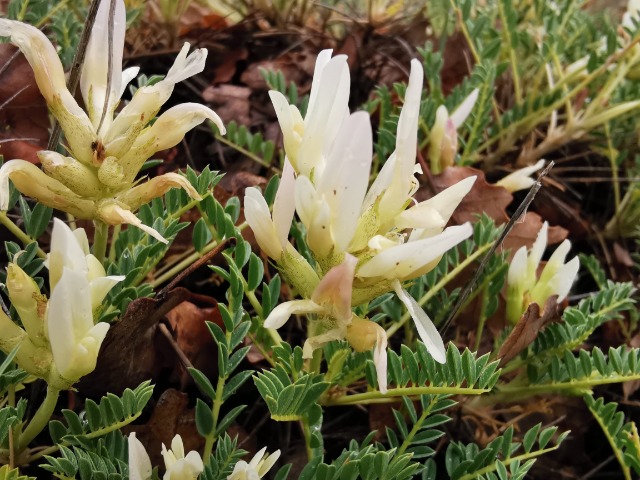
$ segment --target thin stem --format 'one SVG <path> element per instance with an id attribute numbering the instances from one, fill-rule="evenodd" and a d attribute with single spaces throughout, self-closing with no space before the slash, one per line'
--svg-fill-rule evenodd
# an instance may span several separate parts
<path id="1" fill-rule="evenodd" d="M 519 105 L 522 101 L 522 93 L 519 74 L 517 67 L 517 62 L 515 49 L 513 47 L 511 33 L 509 29 L 509 24 L 504 9 L 503 0 L 498 0 L 498 9 L 500 18 L 503 25 L 502 30 L 505 36 L 505 43 L 509 51 L 509 57 L 511 66 L 516 102 Z"/>
<path id="2" fill-rule="evenodd" d="M 103 262 L 106 254 L 107 245 L 108 241 L 108 225 L 100 220 L 94 220 L 94 229 L 95 227 L 93 242 L 92 253 L 98 260 L 101 264 Z"/>
<path id="3" fill-rule="evenodd" d="M 468 266 L 476 260 L 486 251 L 492 246 L 489 243 L 482 246 L 458 265 L 446 275 L 435 285 L 418 300 L 419 305 L 423 306 L 425 304 Z M 387 329 L 387 337 L 390 337 L 404 325 L 411 317 L 408 311 L 404 313 L 400 320 Z"/>
<path id="4" fill-rule="evenodd" d="M 20 240 L 23 245 L 25 246 L 35 241 L 21 229 L 8 217 L 6 212 L 0 210 L 0 223 L 8 229 L 10 233 Z M 46 258 L 46 254 L 43 250 L 38 247 L 37 250 L 37 256 L 41 258 Z"/>
<path id="5" fill-rule="evenodd" d="M 335 406 L 358 405 L 381 403 L 388 403 L 391 401 L 398 401 L 401 396 L 416 396 L 428 394 L 451 395 L 482 395 L 491 391 L 487 389 L 460 387 L 442 387 L 424 386 L 422 387 L 405 387 L 389 389 L 387 393 L 383 394 L 378 391 L 372 391 L 358 394 L 346 395 L 335 398 L 329 398 L 321 402 L 323 406 Z"/>
<path id="6" fill-rule="evenodd" d="M 226 145 L 231 147 L 254 161 L 264 167 L 272 170 L 276 174 L 280 173 L 279 169 L 274 166 L 248 150 L 225 138 L 219 135 L 216 135 L 216 139 L 222 143 Z"/>
<path id="7" fill-rule="evenodd" d="M 511 463 L 518 462 L 522 463 L 530 459 L 535 458 L 557 449 L 558 445 L 556 446 L 524 454 L 514 457 L 504 459 L 502 462 L 505 466 L 509 466 Z M 467 474 L 459 478 L 459 480 L 472 480 L 478 478 L 482 478 L 483 475 L 495 471 L 497 467 L 495 463 L 476 471 Z"/>
<path id="8" fill-rule="evenodd" d="M 186 257 L 164 273 L 149 283 L 154 289 L 173 278 L 198 259 L 218 246 L 219 242 L 214 240 L 201 249 L 198 253 L 197 251 Z"/>
<path id="9" fill-rule="evenodd" d="M 49 385 L 48 385 L 45 399 L 38 409 L 26 428 L 20 435 L 18 451 L 22 451 L 27 448 L 29 444 L 47 425 L 57 404 L 60 392 L 61 391 Z"/>
<path id="10" fill-rule="evenodd" d="M 117 225 L 112 228 L 111 242 L 109 248 L 108 260 L 111 262 L 115 262 L 116 258 L 116 249 L 115 244 L 116 246 L 116 241 L 120 233 L 121 229 L 121 225 Z"/>
<path id="11" fill-rule="evenodd" d="M 613 437 L 611 436 L 607 427 L 608 426 L 603 423 L 603 419 L 597 414 L 595 410 L 590 407 L 588 407 L 594 418 L 597 422 L 601 428 L 604 434 L 612 448 L 614 454 L 624 474 L 625 480 L 631 480 L 630 469 L 626 464 L 624 459 L 623 452 L 619 450 Z"/>

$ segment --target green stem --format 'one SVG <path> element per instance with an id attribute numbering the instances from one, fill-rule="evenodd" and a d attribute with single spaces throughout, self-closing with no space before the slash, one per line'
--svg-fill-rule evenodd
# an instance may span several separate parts
<path id="1" fill-rule="evenodd" d="M 100 220 L 94 220 L 94 225 L 95 229 L 94 234 L 92 252 L 97 259 L 102 264 L 105 258 L 107 245 L 108 241 L 108 225 Z"/>
<path id="2" fill-rule="evenodd" d="M 499 0 L 498 3 L 498 9 L 500 18 L 503 25 L 502 30 L 505 36 L 505 43 L 509 51 L 509 57 L 511 66 L 516 102 L 519 105 L 522 101 L 522 94 L 519 73 L 517 69 L 517 61 L 515 49 L 514 49 L 510 30 L 504 9 L 503 0 Z"/>
<path id="3" fill-rule="evenodd" d="M 570 395 L 581 395 L 586 392 L 590 392 L 594 387 L 602 385 L 626 382 L 640 379 L 640 374 L 606 377 L 596 377 L 575 381 L 531 385 L 529 384 L 511 386 L 508 384 L 498 389 L 496 394 L 491 396 L 491 400 L 504 401 L 512 401 L 524 397 L 552 393 L 562 393 Z"/>
<path id="4" fill-rule="evenodd" d="M 20 435 L 18 452 L 22 451 L 27 448 L 29 444 L 47 425 L 51 417 L 56 406 L 60 392 L 61 391 L 53 387 L 47 385 L 47 391 L 45 399 L 38 409 L 26 428 Z"/>
<path id="5" fill-rule="evenodd" d="M 416 434 L 420 431 L 425 420 L 430 415 L 433 408 L 438 401 L 442 398 L 438 396 L 433 396 L 427 408 L 424 408 L 422 414 L 418 419 L 413 426 L 411 430 L 398 450 L 397 455 L 400 456 L 405 452 L 408 447 L 410 447 Z"/>
<path id="6" fill-rule="evenodd" d="M 469 256 L 446 275 L 432 288 L 421 297 L 418 302 L 420 306 L 424 305 L 452 280 L 468 266 L 476 260 L 493 245 L 489 243 L 482 246 Z M 387 337 L 390 337 L 406 323 L 411 317 L 408 311 L 404 313 L 400 320 L 387 329 Z"/>
<path id="7" fill-rule="evenodd" d="M 262 166 L 270 169 L 277 174 L 281 172 L 277 168 L 256 155 L 248 150 L 225 138 L 219 135 L 216 135 L 216 139 L 222 143 L 226 145 L 231 147 L 254 161 Z"/>
<path id="8" fill-rule="evenodd" d="M 626 480 L 631 480 L 631 476 L 629 467 L 626 464 L 623 453 L 618 447 L 616 443 L 614 438 L 611 436 L 607 427 L 608 426 L 603 423 L 603 419 L 598 415 L 596 411 L 590 407 L 588 407 L 592 415 L 599 425 L 608 441 L 611 446 L 615 456 L 620 466 Z"/>
<path id="9" fill-rule="evenodd" d="M 36 241 L 24 232 L 8 217 L 6 212 L 0 210 L 0 223 L 9 230 L 9 232 L 19 239 L 24 246 L 25 246 Z M 37 252 L 38 257 L 42 258 L 46 258 L 46 254 L 43 250 L 38 247 Z"/>
<path id="10" fill-rule="evenodd" d="M 329 406 L 359 405 L 381 403 L 388 403 L 391 401 L 398 401 L 400 397 L 405 396 L 413 397 L 427 394 L 450 395 L 482 395 L 491 391 L 487 389 L 460 387 L 441 387 L 425 386 L 423 387 L 405 387 L 389 389 L 387 393 L 383 394 L 378 391 L 372 391 L 358 394 L 346 395 L 336 398 L 330 398 L 322 401 L 322 405 Z"/>
<path id="11" fill-rule="evenodd" d="M 116 259 L 116 241 L 120 233 L 121 229 L 121 225 L 115 225 L 112 231 L 111 240 L 108 257 L 109 261 L 113 263 Z"/>
<path id="12" fill-rule="evenodd" d="M 518 462 L 522 463 L 530 459 L 535 458 L 557 449 L 558 445 L 537 451 L 536 451 L 505 459 L 501 462 L 508 467 L 511 463 Z M 471 480 L 481 478 L 486 474 L 495 471 L 497 467 L 496 467 L 495 463 L 479 470 L 469 473 L 459 478 L 459 480 Z"/>

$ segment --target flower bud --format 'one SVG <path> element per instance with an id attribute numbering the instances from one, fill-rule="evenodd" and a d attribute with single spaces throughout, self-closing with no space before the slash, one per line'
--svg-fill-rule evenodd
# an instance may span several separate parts
<path id="1" fill-rule="evenodd" d="M 17 312 L 27 333 L 35 345 L 39 346 L 43 346 L 47 344 L 46 338 L 44 332 L 44 319 L 47 303 L 46 299 L 41 293 L 35 281 L 16 264 L 10 263 L 7 268 L 7 277 L 6 284 L 10 299 L 13 306 Z"/>

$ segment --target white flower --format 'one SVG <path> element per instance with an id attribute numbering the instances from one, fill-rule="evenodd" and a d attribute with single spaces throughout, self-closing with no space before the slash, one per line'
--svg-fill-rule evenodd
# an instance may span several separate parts
<path id="1" fill-rule="evenodd" d="M 314 172 L 314 181 L 302 174 L 298 176 L 296 183 L 295 204 L 299 217 L 307 229 L 307 241 L 317 258 L 323 258 L 332 253 L 339 254 L 347 250 L 355 234 L 361 213 L 362 204 L 367 190 L 372 156 L 372 135 L 369 115 L 365 112 L 357 112 L 345 118 L 339 133 L 330 149 L 326 158 L 325 169 Z"/>
<path id="2" fill-rule="evenodd" d="M 237 462 L 232 473 L 227 478 L 227 480 L 257 480 L 265 476 L 279 458 L 281 454 L 280 450 L 277 450 L 271 454 L 266 454 L 266 446 L 256 453 L 256 454 L 248 464 L 244 459 Z"/>
<path id="3" fill-rule="evenodd" d="M 554 295 L 558 296 L 558 303 L 565 299 L 579 270 L 579 260 L 577 256 L 565 264 L 566 256 L 571 247 L 570 241 L 566 240 L 556 249 L 547 262 L 539 278 L 537 276 L 537 271 L 547 243 L 548 222 L 544 223 L 528 255 L 526 247 L 521 247 L 514 255 L 507 275 L 507 317 L 513 323 L 517 322 L 529 303 L 536 303 L 542 307 L 548 298 Z"/>
<path id="4" fill-rule="evenodd" d="M 189 54 L 189 43 L 185 44 L 165 78 L 155 84 L 139 88 L 129 103 L 115 116 L 115 111 L 126 86 L 138 73 L 138 67 L 121 70 L 126 20 L 126 14 L 123 0 L 116 0 L 112 31 L 109 27 L 110 0 L 103 0 L 99 7 L 81 74 L 80 85 L 87 112 L 83 111 L 66 87 L 64 71 L 54 47 L 43 33 L 34 27 L 17 21 L 0 19 L 0 36 L 7 36 L 24 54 L 33 69 L 38 86 L 50 110 L 62 127 L 70 155 L 66 157 L 53 152 L 41 152 L 40 157 L 47 175 L 29 163 L 19 159 L 6 162 L 0 170 L 0 211 L 8 208 L 9 195 L 8 180 L 12 180 L 18 190 L 48 206 L 62 210 L 84 219 L 95 219 L 112 224 L 129 223 L 140 226 L 130 214 L 114 215 L 113 206 L 133 212 L 141 205 L 124 203 L 122 196 L 135 186 L 135 178 L 145 161 L 157 151 L 172 147 L 179 143 L 186 132 L 207 119 L 211 120 L 223 134 L 225 129 L 218 115 L 207 107 L 195 104 L 178 105 L 163 113 L 152 126 L 148 125 L 171 95 L 175 84 L 203 70 L 207 54 L 206 49 L 199 49 Z M 196 191 L 186 183 L 164 181 L 165 185 L 183 187 L 192 198 L 201 199 Z M 110 37 L 112 41 L 111 58 L 107 45 Z M 156 190 L 153 199 L 167 191 Z M 113 73 L 109 82 L 109 64 Z M 156 238 L 166 241 L 155 232 Z"/>
<path id="5" fill-rule="evenodd" d="M 464 122 L 470 113 L 477 100 L 479 93 L 479 89 L 474 89 L 451 115 L 443 104 L 436 110 L 436 119 L 429 136 L 429 156 L 433 173 L 440 173 L 445 167 L 453 165 L 457 151 L 458 142 L 457 139 L 457 130 Z"/>
<path id="6" fill-rule="evenodd" d="M 167 450 L 164 444 L 162 444 L 162 454 L 167 472 L 163 475 L 163 480 L 195 480 L 205 468 L 203 462 L 198 452 L 194 451 L 190 451 L 185 455 L 183 442 L 180 435 L 175 435 L 171 443 L 171 449 Z"/>
<path id="7" fill-rule="evenodd" d="M 544 167 L 545 160 L 541 159 L 534 165 L 519 169 L 506 176 L 496 183 L 496 185 L 501 186 L 511 192 L 528 189 L 537 181 L 529 177 L 531 175 Z"/>
<path id="8" fill-rule="evenodd" d="M 297 173 L 310 176 L 315 169 L 316 175 L 324 171 L 326 158 L 348 112 L 350 77 L 345 54 L 331 58 L 332 50 L 323 50 L 317 57 L 306 115 L 304 120 L 295 105 L 289 105 L 285 96 L 278 91 L 270 91 L 269 94 L 273 104 L 283 133 L 285 150 L 288 158 Z"/>
<path id="9" fill-rule="evenodd" d="M 94 324 L 93 312 L 97 309 L 111 288 L 117 283 L 124 280 L 124 276 L 108 276 L 99 261 L 89 253 L 87 237 L 83 229 L 72 230 L 59 219 L 55 219 L 51 242 L 51 250 L 46 261 L 50 274 L 50 286 L 51 294 L 48 302 L 45 323 L 45 330 L 50 344 L 54 362 L 58 373 L 68 381 L 75 381 L 94 370 L 100 346 L 109 328 L 107 323 Z"/>
<path id="10" fill-rule="evenodd" d="M 307 339 L 303 348 L 303 358 L 311 358 L 313 351 L 331 341 L 345 339 L 358 351 L 365 351 L 374 347 L 374 362 L 377 372 L 380 391 L 385 394 L 387 385 L 387 358 L 386 353 L 387 341 L 386 332 L 376 323 L 358 317 L 352 313 L 352 290 L 355 270 L 358 260 L 350 254 L 346 254 L 343 262 L 329 270 L 320 281 L 313 292 L 310 299 L 295 300 L 282 303 L 273 309 L 265 321 L 264 327 L 277 329 L 283 326 L 293 314 L 310 314 L 316 316 L 322 329 L 320 333 Z"/>
<path id="11" fill-rule="evenodd" d="M 129 480 L 147 480 L 151 478 L 152 472 L 152 467 L 150 459 L 143 445 L 136 437 L 136 432 L 131 432 L 128 437 L 128 458 Z"/>

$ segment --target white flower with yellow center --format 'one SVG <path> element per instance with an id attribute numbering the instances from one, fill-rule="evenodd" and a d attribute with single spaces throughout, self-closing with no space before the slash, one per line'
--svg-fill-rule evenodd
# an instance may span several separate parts
<path id="1" fill-rule="evenodd" d="M 146 160 L 156 152 L 179 144 L 186 132 L 207 119 L 212 120 L 223 134 L 225 129 L 218 115 L 207 107 L 197 104 L 184 104 L 173 107 L 161 115 L 153 125 L 148 125 L 171 95 L 175 84 L 202 71 L 208 53 L 203 48 L 188 54 L 189 44 L 185 44 L 165 78 L 153 85 L 139 88 L 129 103 L 116 116 L 115 112 L 126 86 L 138 73 L 138 67 L 122 70 L 122 61 L 126 20 L 124 1 L 116 0 L 112 28 L 109 24 L 110 1 L 103 0 L 99 7 L 82 71 L 80 85 L 87 113 L 80 107 L 66 85 L 64 70 L 54 47 L 43 33 L 33 26 L 12 20 L 0 19 L 0 36 L 7 37 L 20 48 L 33 69 L 37 84 L 50 110 L 63 128 L 69 157 L 49 150 L 38 153 L 44 171 L 23 160 L 9 160 L 0 170 L 0 210 L 7 210 L 9 200 L 9 178 L 18 190 L 48 206 L 68 212 L 79 218 L 100 220 L 108 224 L 132 223 L 162 241 L 166 241 L 154 230 L 146 227 L 131 213 L 151 199 L 163 195 L 170 187 L 184 188 L 192 198 L 199 199 L 199 195 L 184 177 L 174 174 L 164 175 L 134 187 L 136 176 Z M 109 36 L 114 42 L 108 47 Z"/>

